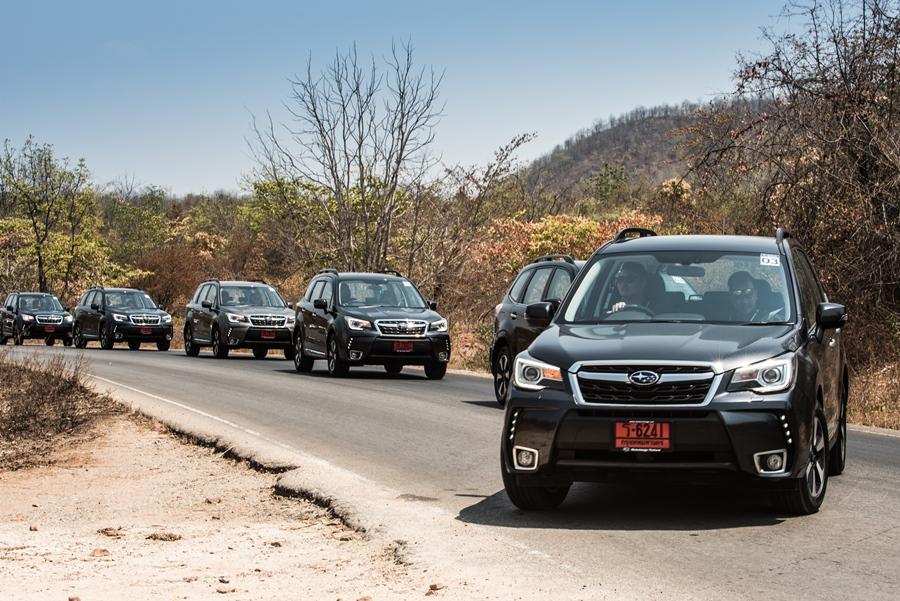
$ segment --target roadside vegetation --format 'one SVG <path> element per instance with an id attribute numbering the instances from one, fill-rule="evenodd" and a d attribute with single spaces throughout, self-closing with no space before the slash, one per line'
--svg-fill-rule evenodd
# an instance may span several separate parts
<path id="1" fill-rule="evenodd" d="M 100 419 L 120 410 L 111 400 L 94 392 L 84 382 L 84 365 L 80 359 L 55 357 L 43 360 L 32 357 L 12 359 L 5 350 L 0 355 L 0 380 L 5 383 L 0 389 L 0 470 L 13 470 L 40 463 L 48 452 L 57 447 L 74 434 L 86 431 Z"/>
<path id="2" fill-rule="evenodd" d="M 825 0 L 787 5 L 791 31 L 766 30 L 767 52 L 737 58 L 734 91 L 708 104 L 643 108 L 596 123 L 530 165 L 520 164 L 516 153 L 534 137 L 526 132 L 499 147 L 492 160 L 482 165 L 445 165 L 437 159 L 436 129 L 443 110 L 440 71 L 417 65 L 411 45 L 395 44 L 383 59 L 360 55 L 355 48 L 338 54 L 321 72 L 310 67 L 286 86 L 284 111 L 253 120 L 249 136 L 257 167 L 246 175 L 244 192 L 172 197 L 161 188 L 122 181 L 101 185 L 91 180 L 84 162 L 73 164 L 56 156 L 51 146 L 28 139 L 18 149 L 7 141 L 0 165 L 0 289 L 49 289 L 71 305 L 86 286 L 96 284 L 141 286 L 174 311 L 180 336 L 179 311 L 199 282 L 208 277 L 263 279 L 278 287 L 289 301 L 298 299 L 311 275 L 323 267 L 356 270 L 397 269 L 409 277 L 450 317 L 457 366 L 485 370 L 494 306 L 516 270 L 539 253 L 562 252 L 584 258 L 622 226 L 645 226 L 663 233 L 723 233 L 773 235 L 776 226 L 786 227 L 808 247 L 831 298 L 849 305 L 851 324 L 846 330 L 855 374 L 850 415 L 859 422 L 896 427 L 900 424 L 900 401 L 896 392 L 900 347 L 900 147 L 900 2 L 895 0 Z"/>

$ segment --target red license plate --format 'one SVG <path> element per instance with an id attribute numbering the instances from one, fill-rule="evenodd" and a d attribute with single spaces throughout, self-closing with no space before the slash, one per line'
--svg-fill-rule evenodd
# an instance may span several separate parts
<path id="1" fill-rule="evenodd" d="M 655 451 L 670 450 L 670 424 L 666 422 L 644 421 L 615 422 L 615 448 L 624 451 Z"/>
<path id="2" fill-rule="evenodd" d="M 261 338 L 266 339 L 274 339 L 276 336 L 276 332 L 273 330 L 262 330 L 261 333 Z"/>
<path id="3" fill-rule="evenodd" d="M 53 325 L 49 326 L 45 326 L 44 328 L 44 331 L 50 333 L 55 332 L 56 330 L 55 326 L 51 326 Z"/>
<path id="4" fill-rule="evenodd" d="M 394 352 L 402 353 L 406 353 L 414 351 L 414 343 L 410 341 L 394 341 L 393 346 Z"/>
<path id="5" fill-rule="evenodd" d="M 153 330 L 151 328 L 147 327 L 141 327 L 139 331 L 141 335 L 147 335 L 152 334 Z"/>

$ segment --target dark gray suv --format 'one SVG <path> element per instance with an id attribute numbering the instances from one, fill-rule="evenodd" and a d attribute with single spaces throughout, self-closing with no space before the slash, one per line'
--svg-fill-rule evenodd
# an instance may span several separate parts
<path id="1" fill-rule="evenodd" d="M 270 349 L 282 350 L 286 359 L 293 360 L 292 332 L 296 321 L 293 309 L 272 286 L 260 281 L 221 281 L 213 278 L 199 285 L 187 307 L 184 331 L 184 344 L 186 356 L 197 356 L 202 346 L 210 346 L 215 357 L 227 358 L 230 349 L 251 348 L 256 359 L 264 359 Z"/>

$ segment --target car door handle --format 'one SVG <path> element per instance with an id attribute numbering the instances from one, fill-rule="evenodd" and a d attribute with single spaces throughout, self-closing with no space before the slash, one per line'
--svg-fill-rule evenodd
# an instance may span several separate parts
<path id="1" fill-rule="evenodd" d="M 510 318 L 514 320 L 518 318 L 518 314 L 515 312 L 511 312 L 510 314 Z"/>

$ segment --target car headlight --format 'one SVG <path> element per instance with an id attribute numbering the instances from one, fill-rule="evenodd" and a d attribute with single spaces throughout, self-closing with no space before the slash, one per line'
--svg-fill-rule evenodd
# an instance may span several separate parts
<path id="1" fill-rule="evenodd" d="M 72 315 L 68 314 L 66 314 L 63 319 L 63 321 L 67 323 L 71 323 L 73 320 L 73 319 Z"/>
<path id="2" fill-rule="evenodd" d="M 516 387 L 526 390 L 541 390 L 551 385 L 562 383 L 562 373 L 560 368 L 531 358 L 526 352 L 522 352 L 516 357 L 513 375 L 514 383 Z"/>
<path id="3" fill-rule="evenodd" d="M 129 318 L 125 315 L 119 314 L 115 314 L 115 312 L 112 316 L 115 322 L 127 322 Z"/>
<path id="4" fill-rule="evenodd" d="M 162 316 L 162 323 L 168 324 L 172 322 L 172 316 L 168 314 L 166 314 Z"/>
<path id="5" fill-rule="evenodd" d="M 448 322 L 445 318 L 429 323 L 429 331 L 436 332 L 444 332 L 448 331 Z"/>
<path id="6" fill-rule="evenodd" d="M 245 315 L 230 313 L 226 313 L 226 315 L 228 322 L 234 324 L 249 323 L 248 319 Z"/>
<path id="7" fill-rule="evenodd" d="M 21 314 L 21 317 L 24 322 L 30 322 L 34 320 L 34 316 L 29 314 Z"/>
<path id="8" fill-rule="evenodd" d="M 734 392 L 748 390 L 759 393 L 769 393 L 782 391 L 792 386 L 795 382 L 797 362 L 796 354 L 789 355 L 767 360 L 736 369 L 733 374 L 727 390 Z"/>
<path id="9" fill-rule="evenodd" d="M 372 325 L 370 321 L 356 318 L 349 317 L 345 319 L 349 328 L 350 329 L 359 331 L 372 329 Z"/>

